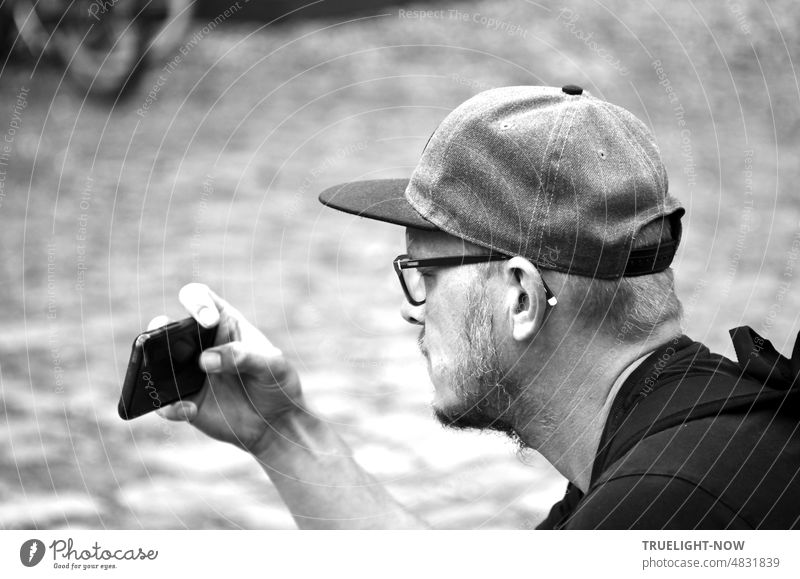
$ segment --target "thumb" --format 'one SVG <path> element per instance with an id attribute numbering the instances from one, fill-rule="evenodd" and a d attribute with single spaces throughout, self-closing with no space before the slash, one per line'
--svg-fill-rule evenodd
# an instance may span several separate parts
<path id="1" fill-rule="evenodd" d="M 220 320 L 220 311 L 217 307 L 207 286 L 199 283 L 191 283 L 182 287 L 179 293 L 179 300 L 191 316 L 196 320 L 204 327 L 208 328 L 216 326 Z"/>
<path id="2" fill-rule="evenodd" d="M 190 422 L 197 416 L 197 406 L 194 402 L 188 401 L 181 401 L 161 408 L 156 411 L 157 414 L 163 418 L 172 421 Z"/>

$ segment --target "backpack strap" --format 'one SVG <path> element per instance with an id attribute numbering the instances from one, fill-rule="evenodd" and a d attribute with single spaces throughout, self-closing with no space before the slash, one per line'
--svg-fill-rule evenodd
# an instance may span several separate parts
<path id="1" fill-rule="evenodd" d="M 760 382 L 774 389 L 783 390 L 796 389 L 800 380 L 800 332 L 795 342 L 791 360 L 779 354 L 770 341 L 763 338 L 748 326 L 743 326 L 729 330 L 739 363 L 745 373 Z"/>
<path id="2" fill-rule="evenodd" d="M 779 407 L 790 398 L 796 402 L 794 408 L 800 408 L 796 403 L 800 390 L 800 333 L 790 361 L 776 352 L 769 341 L 762 338 L 748 326 L 730 330 L 740 365 L 721 364 L 710 372 L 690 374 L 691 364 L 682 372 L 658 375 L 648 383 L 646 378 L 653 375 L 646 372 L 630 376 L 639 380 L 634 389 L 639 393 L 637 401 L 621 421 L 619 426 L 608 438 L 594 464 L 592 478 L 593 485 L 604 470 L 622 457 L 647 436 L 699 419 L 737 412 L 747 412 L 766 407 Z"/>

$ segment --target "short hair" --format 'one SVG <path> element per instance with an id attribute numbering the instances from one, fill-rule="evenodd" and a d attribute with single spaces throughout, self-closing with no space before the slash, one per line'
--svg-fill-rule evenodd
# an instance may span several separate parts
<path id="1" fill-rule="evenodd" d="M 682 319 L 682 307 L 675 291 L 673 271 L 668 268 L 658 273 L 610 280 L 567 274 L 550 270 L 544 271 L 543 276 L 555 286 L 568 287 L 572 303 L 578 306 L 575 321 L 586 329 L 596 329 L 614 337 L 621 343 L 635 342 L 652 335 L 657 328 L 668 322 Z M 634 239 L 632 248 L 636 249 L 655 245 L 672 239 L 669 221 L 657 220 L 646 225 Z"/>

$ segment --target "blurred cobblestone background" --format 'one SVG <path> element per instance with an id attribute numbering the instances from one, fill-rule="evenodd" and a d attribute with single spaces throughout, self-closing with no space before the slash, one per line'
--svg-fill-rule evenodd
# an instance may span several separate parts
<path id="1" fill-rule="evenodd" d="M 116 404 L 132 339 L 156 313 L 183 318 L 176 292 L 187 281 L 204 281 L 235 304 L 298 364 L 310 402 L 351 442 L 356 458 L 412 510 L 442 528 L 533 528 L 563 491 L 565 481 L 538 456 L 517 457 L 512 445 L 497 435 L 447 432 L 435 423 L 428 408 L 432 391 L 415 344 L 416 331 L 402 321 L 397 310 L 402 297 L 389 262 L 402 249 L 402 231 L 323 209 L 315 200 L 319 190 L 345 180 L 409 175 L 430 133 L 451 109 L 485 87 L 518 84 L 577 84 L 630 109 L 652 127 L 664 153 L 674 193 L 687 205 L 684 242 L 676 264 L 679 293 L 685 302 L 687 333 L 729 356 L 726 329 L 745 322 L 768 334 L 782 352 L 790 351 L 800 312 L 793 273 L 800 248 L 798 181 L 798 12 L 787 2 L 611 2 L 491 1 L 382 8 L 358 18 L 297 19 L 279 27 L 242 23 L 220 26 L 189 47 L 178 67 L 148 71 L 136 94 L 112 107 L 85 99 L 62 81 L 59 71 L 29 62 L 5 67 L 0 76 L 0 131 L 7 139 L 0 204 L 0 395 L 0 528 L 293 528 L 293 521 L 259 468 L 239 451 L 208 440 L 188 427 L 149 416 L 127 424 L 116 417 Z M 426 18 L 411 10 L 444 10 Z"/>

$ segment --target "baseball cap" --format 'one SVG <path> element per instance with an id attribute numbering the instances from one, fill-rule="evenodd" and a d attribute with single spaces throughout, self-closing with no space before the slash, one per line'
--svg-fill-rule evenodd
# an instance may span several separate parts
<path id="1" fill-rule="evenodd" d="M 657 146 L 648 128 L 629 111 L 594 97 L 576 85 L 560 87 L 518 86 L 490 89 L 471 98 L 448 115 L 431 136 L 410 179 L 368 180 L 342 184 L 327 189 L 318 196 L 323 204 L 348 213 L 418 229 L 443 231 L 498 253 L 523 256 L 540 267 L 573 274 L 608 279 L 649 274 L 668 268 L 680 241 L 682 206 L 668 191 L 668 178 Z M 671 230 L 670 239 L 649 247 L 632 249 L 633 240 L 643 227 L 658 220 Z"/>

